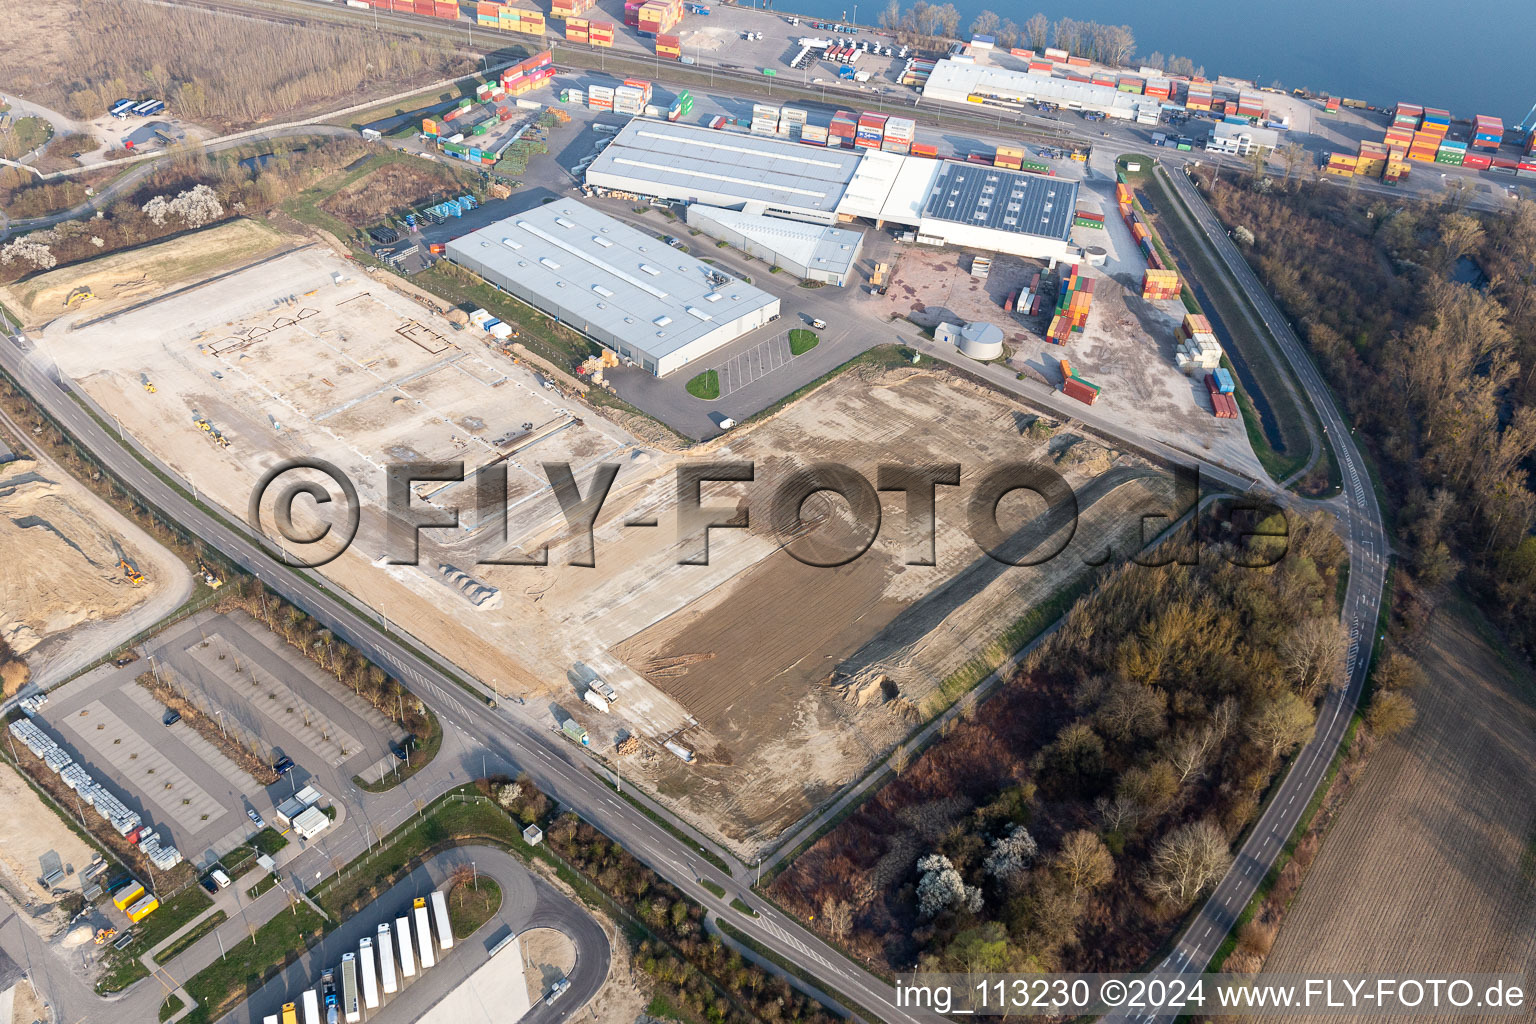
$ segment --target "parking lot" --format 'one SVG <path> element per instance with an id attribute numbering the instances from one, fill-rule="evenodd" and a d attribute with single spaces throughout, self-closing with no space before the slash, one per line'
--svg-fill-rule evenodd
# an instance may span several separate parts
<path id="1" fill-rule="evenodd" d="M 243 615 L 204 614 L 179 624 L 144 645 L 147 658 L 122 667 L 105 666 L 56 691 L 38 717 L 72 756 L 198 866 L 203 866 L 257 830 L 247 811 L 253 810 L 271 824 L 276 805 L 304 785 L 313 784 L 334 800 L 351 788 L 351 777 L 390 757 L 390 743 L 401 738 L 400 731 L 368 703 L 286 647 L 266 629 Z M 273 761 L 289 755 L 297 766 L 275 784 L 265 788 L 185 722 L 164 725 L 166 708 L 136 680 L 150 669 L 226 731 Z"/>

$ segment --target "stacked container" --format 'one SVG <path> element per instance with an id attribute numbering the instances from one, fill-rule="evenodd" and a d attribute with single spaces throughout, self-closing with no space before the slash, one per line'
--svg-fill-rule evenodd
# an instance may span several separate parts
<path id="1" fill-rule="evenodd" d="M 694 100 L 690 92 L 685 90 L 680 92 L 669 108 L 667 116 L 669 121 L 677 121 L 691 114 L 694 108 Z"/>
<path id="2" fill-rule="evenodd" d="M 1414 132 L 1413 141 L 1408 150 L 1407 155 L 1409 159 L 1424 162 L 1434 162 L 1438 153 L 1442 135 L 1436 132 L 1423 130 Z"/>
<path id="3" fill-rule="evenodd" d="M 843 148 L 853 148 L 857 132 L 857 118 L 851 111 L 839 110 L 834 115 L 830 123 L 828 131 L 828 145 Z"/>
<path id="4" fill-rule="evenodd" d="M 1145 95 L 1167 102 L 1172 99 L 1172 84 L 1168 79 L 1154 78 L 1147 81 L 1144 90 Z"/>
<path id="5" fill-rule="evenodd" d="M 932 158 L 937 158 L 938 154 L 937 147 L 931 144 L 914 143 L 911 148 L 910 155 L 919 157 Z"/>
<path id="6" fill-rule="evenodd" d="M 1212 370 L 1220 365 L 1222 350 L 1206 317 L 1200 314 L 1186 313 L 1177 333 L 1179 344 L 1175 354 L 1176 363 L 1183 372 L 1191 375 L 1196 369 Z"/>
<path id="7" fill-rule="evenodd" d="M 1104 226 L 1104 216 L 1098 213 L 1083 211 L 1076 211 L 1073 222 L 1074 226 L 1102 230 Z"/>
<path id="8" fill-rule="evenodd" d="M 998 146 L 994 158 L 994 166 L 1014 170 L 1021 169 L 1023 161 L 1027 155 L 1025 149 L 1018 147 Z"/>
<path id="9" fill-rule="evenodd" d="M 1178 272 L 1171 270 L 1148 268 L 1144 273 L 1142 285 L 1142 298 L 1148 300 L 1166 300 L 1178 298 L 1181 292 L 1181 286 Z"/>
<path id="10" fill-rule="evenodd" d="M 1128 75 L 1123 75 L 1118 78 L 1116 87 L 1119 91 L 1139 95 L 1143 93 L 1145 84 L 1144 80 L 1140 77 Z"/>
<path id="11" fill-rule="evenodd" d="M 1341 106 L 1341 101 L 1339 97 L 1328 97 L 1325 102 L 1323 109 L 1325 113 L 1332 115 L 1336 115 L 1340 112 Z"/>
<path id="12" fill-rule="evenodd" d="M 1085 327 L 1092 300 L 1095 281 L 1081 274 L 1080 268 L 1074 265 L 1063 281 L 1058 295 L 1054 314 L 1047 331 L 1047 339 L 1056 344 L 1064 344 L 1073 333 L 1081 333 Z"/>
<path id="13" fill-rule="evenodd" d="M 800 137 L 808 118 L 806 110 L 786 106 L 781 108 L 777 131 L 780 136 L 793 139 Z"/>
<path id="14" fill-rule="evenodd" d="M 617 114 L 637 116 L 643 112 L 648 100 L 647 90 L 639 88 L 626 82 L 614 89 L 612 110 Z"/>
<path id="15" fill-rule="evenodd" d="M 1062 359 L 1059 364 L 1063 377 L 1063 393 L 1088 405 L 1092 405 L 1101 392 L 1101 387 L 1088 381 L 1080 376 L 1071 366 L 1068 360 Z"/>
<path id="16" fill-rule="evenodd" d="M 501 85 L 504 92 L 514 97 L 523 95 L 552 79 L 556 70 L 552 62 L 552 51 L 546 50 L 504 70 L 501 75 Z M 542 33 L 543 14 L 538 14 L 540 28 Z"/>
<path id="17" fill-rule="evenodd" d="M 1435 162 L 1446 165 L 1461 166 L 1467 153 L 1468 142 L 1446 138 L 1442 140 L 1435 158 Z"/>
<path id="18" fill-rule="evenodd" d="M 570 42 L 589 43 L 589 20 L 582 18 L 567 18 L 565 24 L 565 39 Z"/>
<path id="19" fill-rule="evenodd" d="M 1050 61 L 1031 59 L 1028 63 L 1028 73 L 1038 75 L 1049 77 L 1053 74 L 1054 66 Z"/>
<path id="20" fill-rule="evenodd" d="M 656 39 L 656 56 L 678 61 L 681 56 L 680 38 L 676 35 L 664 34 L 657 34 Z"/>
<path id="21" fill-rule="evenodd" d="M 1413 104 L 1399 102 L 1394 111 L 1392 126 L 1414 130 L 1418 128 L 1424 111 L 1423 107 Z"/>
<path id="22" fill-rule="evenodd" d="M 1389 152 L 1388 147 L 1381 143 L 1362 141 L 1356 158 L 1355 175 L 1381 178 Z"/>
<path id="23" fill-rule="evenodd" d="M 888 118 L 884 115 L 864 112 L 859 115 L 854 140 L 854 147 L 878 149 L 883 141 L 885 123 Z"/>
<path id="24" fill-rule="evenodd" d="M 907 118 L 890 117 L 885 121 L 883 138 L 880 147 L 882 151 L 903 154 L 909 153 L 915 137 L 915 121 Z"/>
<path id="25" fill-rule="evenodd" d="M 824 146 L 828 144 L 828 128 L 821 126 L 807 124 L 801 127 L 800 141 L 806 144 Z"/>
<path id="26" fill-rule="evenodd" d="M 647 0 L 638 10 L 638 27 L 641 35 L 656 35 L 670 32 L 681 22 L 683 15 L 682 0 Z"/>
<path id="27" fill-rule="evenodd" d="M 591 21 L 588 26 L 589 32 L 589 41 L 591 45 L 599 47 L 612 47 L 614 39 L 614 26 L 612 22 L 606 21 Z"/>
<path id="28" fill-rule="evenodd" d="M 597 85 L 592 85 L 587 88 L 588 105 L 590 109 L 599 110 L 612 110 L 614 105 L 615 89 L 609 86 Z"/>
<path id="29" fill-rule="evenodd" d="M 1056 48 L 1045 48 L 1043 52 L 1046 58 L 1053 61 L 1064 62 L 1069 60 L 1070 55 L 1067 50 Z"/>
<path id="30" fill-rule="evenodd" d="M 1449 131 L 1451 117 L 1449 111 L 1437 108 L 1426 108 L 1423 111 L 1421 122 L 1419 126 L 1420 130 L 1437 134 L 1443 136 Z"/>
<path id="31" fill-rule="evenodd" d="M 592 9 L 595 5 L 595 0 L 552 0 L 551 17 L 569 19 L 579 17 Z"/>
<path id="32" fill-rule="evenodd" d="M 499 14 L 499 28 L 504 31 L 510 31 L 526 34 L 542 35 L 546 29 L 545 15 L 539 11 L 524 9 L 502 4 Z"/>
<path id="33" fill-rule="evenodd" d="M 1212 90 L 1209 83 L 1199 82 L 1191 82 L 1187 88 L 1185 105 L 1187 109 L 1201 111 L 1210 111 L 1212 103 Z"/>
<path id="34" fill-rule="evenodd" d="M 1212 405 L 1213 414 L 1218 418 L 1233 419 L 1238 418 L 1238 409 L 1229 389 L 1223 390 L 1218 374 L 1226 374 L 1225 369 L 1217 368 L 1214 372 L 1207 374 L 1204 379 Z M 1228 374 L 1227 381 L 1230 386 L 1230 378 Z"/>
<path id="35" fill-rule="evenodd" d="M 1356 173 L 1357 158 L 1353 155 L 1334 153 L 1329 155 L 1328 160 L 1324 167 L 1325 173 L 1343 177 L 1354 177 Z"/>
<path id="36" fill-rule="evenodd" d="M 754 104 L 752 110 L 752 120 L 749 128 L 753 134 L 770 135 L 777 135 L 780 112 L 778 107 L 766 104 Z"/>
<path id="37" fill-rule="evenodd" d="M 483 26 L 494 28 L 499 27 L 500 13 L 501 4 L 497 2 L 486 2 L 486 0 L 481 0 L 476 5 L 476 17 L 477 23 Z"/>
<path id="38" fill-rule="evenodd" d="M 1492 150 L 1496 150 L 1500 147 L 1503 137 L 1503 128 L 1501 118 L 1487 115 L 1477 115 L 1474 121 L 1474 132 L 1471 144 L 1473 148 Z"/>
<path id="39" fill-rule="evenodd" d="M 1244 117 L 1258 117 L 1262 118 L 1265 114 L 1264 99 L 1262 94 L 1254 92 L 1240 92 L 1237 103 L 1237 113 Z"/>

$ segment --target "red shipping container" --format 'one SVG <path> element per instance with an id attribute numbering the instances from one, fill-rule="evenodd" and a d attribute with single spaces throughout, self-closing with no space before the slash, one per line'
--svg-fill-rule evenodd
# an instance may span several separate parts
<path id="1" fill-rule="evenodd" d="M 1091 406 L 1098 396 L 1098 392 L 1069 376 L 1063 383 L 1063 394 Z"/>

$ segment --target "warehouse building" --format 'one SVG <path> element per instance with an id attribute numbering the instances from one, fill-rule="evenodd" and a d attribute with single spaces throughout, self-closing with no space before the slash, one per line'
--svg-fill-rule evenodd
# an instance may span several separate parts
<path id="1" fill-rule="evenodd" d="M 694 204 L 687 209 L 687 225 L 804 279 L 844 287 L 863 248 L 862 232 L 810 223 L 798 222 L 746 212 Z"/>
<path id="2" fill-rule="evenodd" d="M 946 59 L 937 62 L 925 84 L 922 93 L 923 99 L 965 103 L 973 96 L 1015 104 L 1049 102 L 1069 109 L 1101 112 L 1107 116 L 1125 119 L 1152 118 L 1154 123 L 1163 105 L 1158 98 L 1120 91 L 1115 87 L 1050 77 L 976 63 L 964 63 Z"/>
<path id="3" fill-rule="evenodd" d="M 1246 124 L 1240 125 L 1218 121 L 1213 127 L 1206 148 L 1210 151 L 1248 156 L 1258 147 L 1272 151 L 1279 146 L 1279 132 L 1273 129 L 1256 127 Z"/>
<path id="4" fill-rule="evenodd" d="M 778 317 L 780 300 L 574 200 L 560 200 L 496 222 L 447 243 L 446 256 L 497 287 L 575 329 L 655 375 L 663 377 Z"/>
<path id="5" fill-rule="evenodd" d="M 636 118 L 620 131 L 586 171 L 586 184 L 595 188 L 669 200 L 702 204 L 824 224 L 834 224 L 836 208 L 860 161 L 860 152 L 808 146 L 782 138 L 719 131 L 700 125 Z"/>

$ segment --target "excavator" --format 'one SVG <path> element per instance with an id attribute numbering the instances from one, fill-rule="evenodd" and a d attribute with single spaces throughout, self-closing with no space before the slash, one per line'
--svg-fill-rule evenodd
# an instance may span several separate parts
<path id="1" fill-rule="evenodd" d="M 128 580 L 136 586 L 141 585 L 146 581 L 144 575 L 127 561 L 126 558 L 120 558 L 119 565 Z"/>

